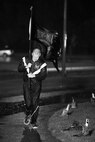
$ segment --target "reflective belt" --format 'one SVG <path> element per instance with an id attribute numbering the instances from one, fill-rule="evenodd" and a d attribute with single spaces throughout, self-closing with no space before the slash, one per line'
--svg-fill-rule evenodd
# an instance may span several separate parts
<path id="1" fill-rule="evenodd" d="M 22 58 L 24 65 L 25 66 L 27 66 L 25 57 Z"/>
<path id="2" fill-rule="evenodd" d="M 27 67 L 26 58 L 24 57 L 22 58 L 25 68 L 26 66 L 26 70 L 28 74 L 29 72 L 29 67 Z"/>
<path id="3" fill-rule="evenodd" d="M 35 74 L 35 75 L 39 73 L 40 73 L 41 69 L 45 67 L 46 66 L 48 65 L 45 63 L 43 63 L 40 67 L 39 69 L 32 73 Z M 24 65 L 25 66 L 27 66 L 25 57 L 22 58 Z M 29 74 L 28 68 L 27 71 Z"/>
<path id="4" fill-rule="evenodd" d="M 45 67 L 46 66 L 48 65 L 45 63 L 43 63 L 40 67 L 39 69 L 32 73 L 35 74 L 35 75 L 39 73 L 40 73 L 41 69 Z"/>

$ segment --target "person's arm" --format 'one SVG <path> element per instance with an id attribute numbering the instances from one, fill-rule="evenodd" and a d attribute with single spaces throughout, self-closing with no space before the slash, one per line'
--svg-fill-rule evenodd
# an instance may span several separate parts
<path id="1" fill-rule="evenodd" d="M 44 80 L 46 78 L 47 74 L 47 66 L 43 67 L 39 73 L 35 75 L 36 79 L 39 80 Z"/>
<path id="2" fill-rule="evenodd" d="M 26 64 L 28 63 L 26 63 L 26 58 L 24 56 L 19 64 L 18 69 L 19 72 L 25 72 L 29 73 L 29 68 L 31 67 L 31 63 Z"/>
<path id="3" fill-rule="evenodd" d="M 43 63 L 39 69 L 32 73 L 29 73 L 28 76 L 30 78 L 36 78 L 38 80 L 42 80 L 46 78 L 47 74 L 47 64 L 45 63 Z"/>

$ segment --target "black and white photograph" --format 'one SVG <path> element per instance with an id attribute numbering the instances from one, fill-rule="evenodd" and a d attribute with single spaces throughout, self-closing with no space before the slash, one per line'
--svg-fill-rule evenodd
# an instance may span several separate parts
<path id="1" fill-rule="evenodd" d="M 95 142 L 95 6 L 94 1 L 80 0 L 0 0 L 0 142 Z"/>

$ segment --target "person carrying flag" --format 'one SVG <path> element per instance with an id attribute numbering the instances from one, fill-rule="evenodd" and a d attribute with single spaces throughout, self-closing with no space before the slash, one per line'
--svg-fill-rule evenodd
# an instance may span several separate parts
<path id="1" fill-rule="evenodd" d="M 22 72 L 23 74 L 23 91 L 25 106 L 25 115 L 24 124 L 27 125 L 31 124 L 32 128 L 37 128 L 37 120 L 39 108 L 39 99 L 42 87 L 42 81 L 46 78 L 47 74 L 47 65 L 45 61 L 43 60 L 41 50 L 39 46 L 35 46 L 37 47 L 34 47 L 31 53 L 31 59 L 28 57 L 27 56 L 22 58 L 18 66 L 18 72 Z"/>

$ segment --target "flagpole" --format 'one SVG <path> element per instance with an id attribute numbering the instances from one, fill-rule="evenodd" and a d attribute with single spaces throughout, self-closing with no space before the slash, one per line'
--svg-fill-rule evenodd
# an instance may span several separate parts
<path id="1" fill-rule="evenodd" d="M 29 24 L 29 60 L 31 60 L 31 49 L 32 41 L 31 37 L 32 25 L 32 11 L 33 7 L 31 5 L 30 10 L 31 12 Z M 29 80 L 29 85 L 31 91 L 31 77 Z"/>
<path id="2" fill-rule="evenodd" d="M 63 78 L 66 72 L 65 68 L 66 60 L 66 54 L 67 40 L 67 0 L 64 0 L 64 14 L 63 21 L 64 19 L 63 26 L 63 46 L 62 59 L 62 66 Z"/>
<path id="3" fill-rule="evenodd" d="M 31 45 L 32 41 L 31 37 L 32 25 L 32 12 L 33 6 L 31 6 L 30 9 L 31 12 L 29 25 L 29 57 L 31 60 L 31 47 L 32 43 Z"/>

